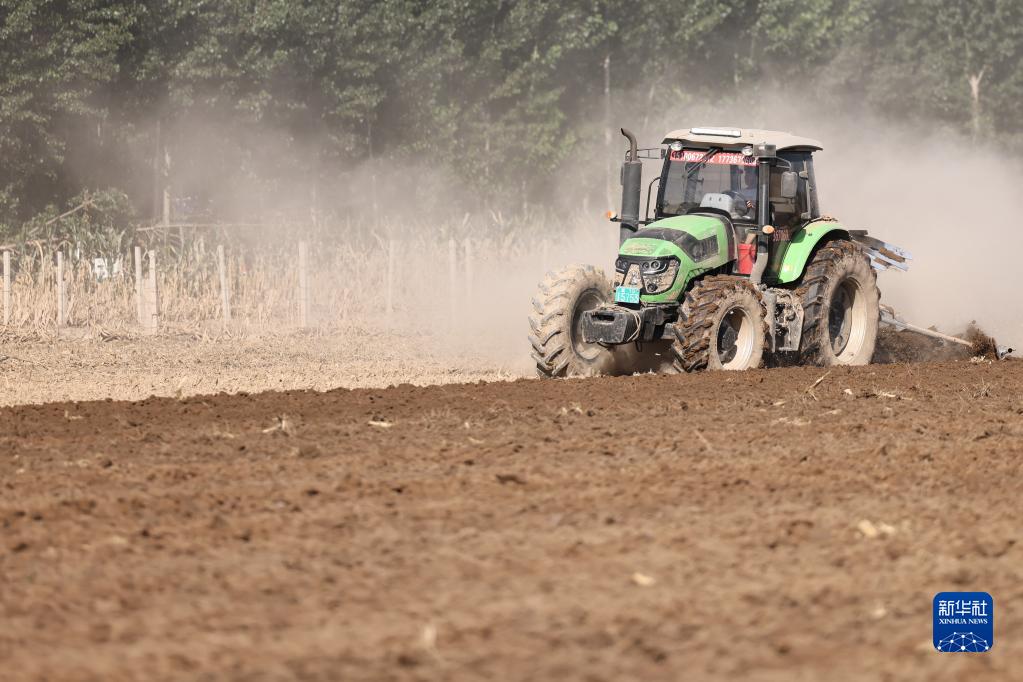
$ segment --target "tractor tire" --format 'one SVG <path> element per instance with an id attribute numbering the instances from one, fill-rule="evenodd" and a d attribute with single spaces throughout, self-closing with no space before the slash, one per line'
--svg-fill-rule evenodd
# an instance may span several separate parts
<path id="1" fill-rule="evenodd" d="M 587 344 L 581 337 L 581 314 L 611 301 L 611 284 L 602 270 L 589 266 L 573 266 L 557 273 L 548 273 L 540 284 L 537 295 L 532 299 L 532 310 L 529 318 L 530 330 L 529 337 L 538 374 L 541 378 L 595 376 L 614 373 L 616 366 L 615 351 L 598 344 Z"/>
<path id="2" fill-rule="evenodd" d="M 804 308 L 804 318 L 799 355 L 800 364 L 825 366 L 869 364 L 873 356 L 877 339 L 880 314 L 879 303 L 880 294 L 876 284 L 876 276 L 866 255 L 854 244 L 848 241 L 841 240 L 829 242 L 819 249 L 808 266 L 797 292 Z"/>
<path id="3" fill-rule="evenodd" d="M 715 370 L 742 370 L 758 368 L 762 365 L 767 341 L 767 328 L 762 300 L 754 286 L 745 278 L 718 275 L 706 277 L 695 284 L 687 293 L 681 307 L 678 321 L 674 324 L 675 338 L 672 347 L 676 369 L 681 372 L 693 372 L 706 369 Z"/>

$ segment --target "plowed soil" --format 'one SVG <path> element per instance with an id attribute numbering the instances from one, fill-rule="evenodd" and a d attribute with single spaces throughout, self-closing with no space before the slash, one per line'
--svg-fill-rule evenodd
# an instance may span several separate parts
<path id="1" fill-rule="evenodd" d="M 796 368 L 747 372 L 389 388 L 56 404 L 0 408 L 0 678 L 19 679 L 622 680 L 838 680 L 1023 679 L 1023 471 L 1023 362 L 963 362 L 833 369 Z M 995 644 L 987 654 L 939 654 L 930 646 L 932 597 L 941 590 L 984 590 L 995 597 Z"/>

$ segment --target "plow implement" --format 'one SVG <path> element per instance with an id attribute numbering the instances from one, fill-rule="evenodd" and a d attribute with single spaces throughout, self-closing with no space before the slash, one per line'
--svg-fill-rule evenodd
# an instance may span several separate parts
<path id="1" fill-rule="evenodd" d="M 986 352 L 992 353 L 999 361 L 1014 352 L 1013 348 L 996 344 L 993 340 L 985 337 L 984 344 L 943 333 L 909 323 L 891 306 L 882 304 L 878 306 L 880 311 L 880 326 L 899 332 L 906 331 L 924 336 L 945 343 L 966 347 L 980 355 Z M 865 251 L 874 270 L 881 271 L 891 268 L 908 271 L 908 261 L 912 259 L 912 254 L 901 248 L 869 236 L 866 231 L 850 230 L 851 239 Z M 980 349 L 981 344 L 988 347 Z"/>
<path id="2" fill-rule="evenodd" d="M 925 328 L 906 322 L 890 305 L 880 305 L 880 324 L 897 332 L 907 331 L 947 343 L 959 345 L 970 348 L 979 354 L 983 354 L 983 349 L 979 348 L 977 342 L 942 333 L 932 329 Z M 996 358 L 1000 360 L 1014 352 L 1013 348 L 1006 346 L 994 344 L 993 340 L 989 345 L 993 346 L 992 350 Z"/>

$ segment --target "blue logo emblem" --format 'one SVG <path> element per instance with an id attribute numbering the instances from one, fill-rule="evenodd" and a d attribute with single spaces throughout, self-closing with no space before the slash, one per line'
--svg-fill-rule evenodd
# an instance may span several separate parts
<path id="1" fill-rule="evenodd" d="M 987 652 L 993 645 L 994 604 L 991 595 L 985 592 L 942 592 L 935 595 L 933 602 L 933 644 L 939 652 Z"/>

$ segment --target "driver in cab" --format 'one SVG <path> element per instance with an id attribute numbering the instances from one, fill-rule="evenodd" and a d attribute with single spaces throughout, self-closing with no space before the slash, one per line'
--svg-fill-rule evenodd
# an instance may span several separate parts
<path id="1" fill-rule="evenodd" d="M 757 195 L 757 171 L 756 167 L 740 167 L 738 170 L 738 180 L 739 186 L 735 193 L 738 197 L 738 200 L 734 202 L 732 210 L 736 217 L 745 218 L 752 218 L 755 214 Z"/>

